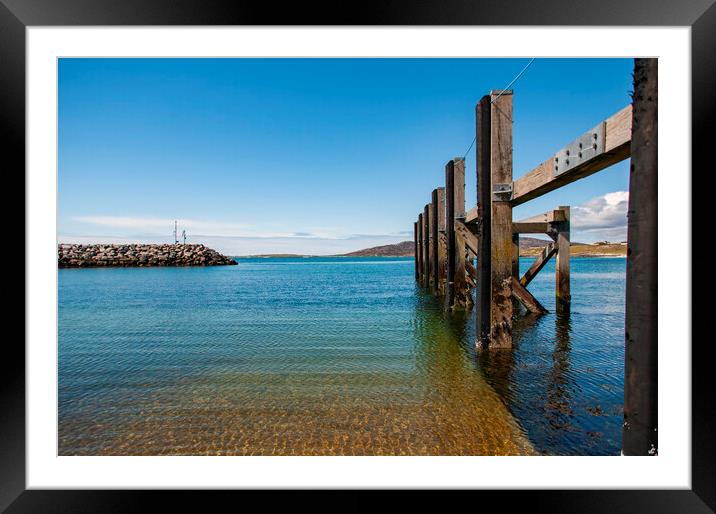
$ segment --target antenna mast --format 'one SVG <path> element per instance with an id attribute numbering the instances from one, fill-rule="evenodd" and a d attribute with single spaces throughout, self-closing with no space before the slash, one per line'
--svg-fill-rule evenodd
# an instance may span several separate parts
<path id="1" fill-rule="evenodd" d="M 177 233 L 177 222 L 175 219 L 174 233 L 173 231 L 174 239 L 174 244 L 178 244 Z"/>

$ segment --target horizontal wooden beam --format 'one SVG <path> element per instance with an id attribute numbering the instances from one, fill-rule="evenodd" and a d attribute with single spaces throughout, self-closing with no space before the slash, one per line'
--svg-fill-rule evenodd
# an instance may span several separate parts
<path id="1" fill-rule="evenodd" d="M 466 216 L 464 222 L 467 225 L 474 224 L 472 223 L 477 223 L 478 219 L 478 207 L 476 206 L 467 211 Z"/>
<path id="2" fill-rule="evenodd" d="M 629 105 L 602 123 L 603 131 L 603 150 L 592 157 L 559 174 L 555 160 L 563 153 L 558 152 L 540 165 L 513 182 L 513 190 L 511 202 L 513 206 L 519 205 L 568 184 L 597 172 L 629 157 L 631 152 L 631 137 L 632 107 Z"/>
<path id="3" fill-rule="evenodd" d="M 557 251 L 557 245 L 554 243 L 549 243 L 543 250 L 541 254 L 535 260 L 532 265 L 519 282 L 524 287 L 526 287 L 545 265 L 549 260 Z"/>
<path id="4" fill-rule="evenodd" d="M 518 221 L 518 223 L 525 223 L 542 222 L 546 223 L 559 222 L 566 221 L 566 211 L 563 209 L 555 209 L 529 218 L 523 219 Z"/>
<path id="5" fill-rule="evenodd" d="M 548 312 L 534 296 L 518 281 L 516 277 L 512 277 L 512 295 L 522 303 L 528 311 L 539 314 L 543 314 Z"/>
<path id="6" fill-rule="evenodd" d="M 543 234 L 549 232 L 550 224 L 546 222 L 513 222 L 512 227 L 513 233 L 517 234 L 538 233 Z"/>

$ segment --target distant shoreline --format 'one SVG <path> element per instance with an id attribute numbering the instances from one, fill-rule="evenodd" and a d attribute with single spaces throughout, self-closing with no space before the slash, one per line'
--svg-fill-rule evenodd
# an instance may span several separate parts
<path id="1" fill-rule="evenodd" d="M 627 248 L 626 244 L 615 243 L 617 244 L 572 244 L 570 247 L 570 257 L 574 258 L 587 257 L 615 257 L 624 258 L 627 254 Z M 539 255 L 543 249 L 539 247 L 532 247 L 530 248 L 520 248 L 520 255 L 526 257 Z"/>
<path id="2" fill-rule="evenodd" d="M 283 254 L 264 254 L 233 256 L 237 258 L 285 258 L 340 257 L 346 258 L 365 257 L 383 257 L 387 258 L 414 257 L 412 250 L 414 243 L 410 241 L 411 251 L 407 252 L 403 251 L 390 254 L 391 247 L 403 249 L 407 246 L 403 243 L 396 245 L 388 245 L 356 251 L 347 254 L 327 255 Z M 570 248 L 570 257 L 576 258 L 587 257 L 620 258 L 626 257 L 627 245 L 622 243 L 594 244 L 573 243 Z M 529 247 L 520 247 L 520 257 L 533 257 L 539 255 L 542 251 L 544 246 L 536 244 L 534 238 Z M 544 244 L 545 246 L 550 242 L 545 239 Z"/>
<path id="3" fill-rule="evenodd" d="M 289 255 L 279 254 L 266 254 L 264 255 L 254 255 L 232 256 L 232 258 L 238 259 L 261 258 L 269 259 L 274 258 L 414 258 L 413 255 L 373 255 L 357 256 L 335 255 L 303 255 L 293 254 Z M 574 258 L 626 258 L 626 250 L 622 253 L 577 253 L 573 250 L 569 257 Z M 542 251 L 538 249 L 538 251 L 522 251 L 519 257 L 535 257 Z"/>

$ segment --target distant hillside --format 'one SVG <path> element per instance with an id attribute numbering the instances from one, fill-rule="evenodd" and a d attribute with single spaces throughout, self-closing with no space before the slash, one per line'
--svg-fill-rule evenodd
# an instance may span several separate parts
<path id="1" fill-rule="evenodd" d="M 552 242 L 552 240 L 547 238 L 543 239 L 536 238 L 523 236 L 520 236 L 520 249 L 535 248 L 542 248 L 548 244 Z M 573 241 L 570 244 L 570 246 L 584 246 L 588 244 L 584 243 Z M 602 243 L 595 243 L 596 246 L 605 245 Z M 619 244 L 617 243 L 606 243 L 607 245 L 614 244 Z"/>
<path id="2" fill-rule="evenodd" d="M 520 236 L 520 245 L 519 245 L 521 249 L 536 248 L 542 248 L 548 244 L 552 240 L 545 240 L 537 238 L 530 237 Z"/>
<path id="3" fill-rule="evenodd" d="M 626 245 L 617 243 L 607 244 L 588 244 L 576 242 L 571 242 L 571 255 L 575 257 L 586 256 L 621 256 L 626 254 Z M 393 257 L 414 256 L 414 241 L 404 241 L 396 244 L 386 245 L 364 249 L 341 255 L 342 256 L 376 256 Z M 525 257 L 538 255 L 542 249 L 552 241 L 550 240 L 522 236 L 520 239 L 520 254 Z"/>
<path id="4" fill-rule="evenodd" d="M 414 241 L 404 241 L 399 243 L 374 247 L 360 250 L 342 255 L 340 256 L 382 256 L 391 257 L 414 256 Z"/>
<path id="5" fill-rule="evenodd" d="M 392 257 L 401 256 L 414 256 L 414 241 L 404 241 L 399 243 L 368 248 L 345 254 L 341 256 L 388 256 Z M 531 248 L 543 248 L 549 241 L 539 239 L 530 237 L 520 237 L 520 247 L 524 249 Z"/>
<path id="6" fill-rule="evenodd" d="M 574 243 L 570 243 L 570 255 L 573 257 L 625 257 L 627 252 L 627 245 L 623 243 L 595 244 Z M 537 247 L 522 248 L 520 254 L 522 257 L 536 256 L 541 252 L 541 248 Z"/>

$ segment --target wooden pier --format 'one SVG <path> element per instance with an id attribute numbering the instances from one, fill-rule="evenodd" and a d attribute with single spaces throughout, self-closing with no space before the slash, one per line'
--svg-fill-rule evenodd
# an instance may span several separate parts
<path id="1" fill-rule="evenodd" d="M 465 160 L 456 157 L 445 164 L 445 187 L 436 187 L 415 224 L 416 278 L 419 284 L 443 299 L 446 311 L 475 308 L 477 346 L 482 352 L 512 348 L 512 324 L 521 304 L 528 313 L 544 314 L 548 311 L 528 289 L 529 284 L 551 258 L 556 258 L 555 304 L 557 312 L 569 314 L 571 304 L 570 281 L 570 207 L 562 205 L 540 215 L 516 221 L 511 218 L 513 208 L 629 158 L 631 163 L 628 227 L 625 341 L 625 383 L 623 449 L 625 455 L 653 455 L 657 453 L 657 377 L 656 288 L 657 178 L 657 59 L 635 59 L 633 102 L 569 142 L 538 166 L 513 180 L 512 153 L 512 114 L 513 94 L 512 90 L 495 90 L 482 97 L 476 107 L 476 191 L 474 208 L 465 210 Z M 519 276 L 519 234 L 544 233 L 552 239 L 523 276 Z"/>

